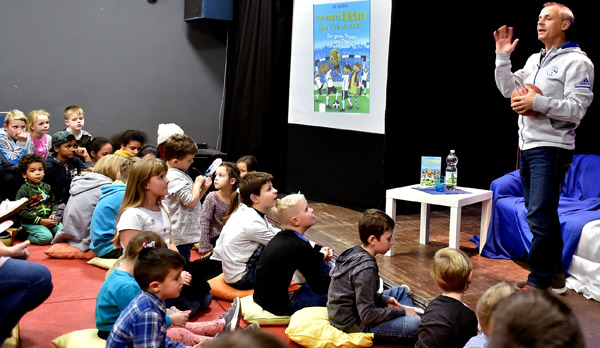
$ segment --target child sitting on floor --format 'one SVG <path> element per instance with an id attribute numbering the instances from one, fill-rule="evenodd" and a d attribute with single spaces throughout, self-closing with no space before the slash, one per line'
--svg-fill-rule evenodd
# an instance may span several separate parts
<path id="1" fill-rule="evenodd" d="M 214 252 L 210 258 L 222 264 L 223 276 L 225 282 L 235 288 L 242 290 L 253 289 L 256 267 L 265 245 L 281 230 L 274 226 L 268 221 L 266 213 L 275 205 L 278 191 L 272 185 L 273 176 L 263 172 L 252 172 L 243 177 L 240 182 L 239 193 L 241 203 L 237 206 L 230 203 L 229 217 L 225 217 L 224 225 L 215 247 Z M 232 195 L 232 203 L 237 203 L 237 192 Z"/>
<path id="2" fill-rule="evenodd" d="M 168 181 L 168 193 L 164 200 L 166 208 L 171 217 L 173 242 L 184 258 L 189 262 L 192 246 L 200 240 L 201 233 L 200 220 L 202 205 L 200 201 L 212 183 L 210 178 L 200 175 L 193 180 L 186 172 L 193 162 L 194 157 L 198 151 L 196 143 L 188 136 L 183 134 L 174 134 L 165 141 L 164 155 L 168 168 L 167 175 Z"/>
<path id="3" fill-rule="evenodd" d="M 312 306 L 325 306 L 327 302 L 327 293 L 330 281 L 329 273 L 330 268 L 327 263 L 332 257 L 332 251 L 319 245 L 312 246 L 303 234 L 316 222 L 313 209 L 309 207 L 307 202 L 302 194 L 291 194 L 278 201 L 272 211 L 274 216 L 283 230 L 274 236 L 265 247 L 256 270 L 254 301 L 267 311 L 276 315 L 290 315 L 302 308 Z M 290 295 L 288 288 L 297 269 L 307 281 Z"/>
<path id="4" fill-rule="evenodd" d="M 49 129 L 49 120 L 50 116 L 49 113 L 44 110 L 34 110 L 29 113 L 28 118 L 28 129 L 30 133 L 30 139 L 28 153 L 34 153 L 39 155 L 43 158 L 47 157 L 51 150 L 51 146 L 52 140 L 51 136 L 47 134 Z"/>
<path id="5" fill-rule="evenodd" d="M 242 177 L 246 175 L 247 173 L 251 172 L 256 171 L 258 163 L 256 157 L 255 157 L 251 155 L 246 155 L 239 158 L 236 164 L 240 172 L 240 176 Z"/>
<path id="6" fill-rule="evenodd" d="M 159 234 L 171 250 L 178 251 L 173 242 L 171 220 L 162 203 L 163 198 L 168 194 L 167 164 L 159 159 L 141 159 L 130 168 L 125 194 L 118 218 L 114 242 L 115 247 L 121 247 L 125 249 L 129 240 L 137 234 L 143 231 L 151 231 Z M 212 300 L 210 292 L 210 287 L 205 279 L 186 264 L 186 268 L 184 272 L 184 287 L 180 297 L 168 301 L 169 306 L 174 305 L 178 308 L 185 310 L 191 310 L 191 316 L 198 311 L 202 311 L 208 308 Z"/>
<path id="7" fill-rule="evenodd" d="M 119 265 L 104 282 L 98 294 L 96 302 L 96 326 L 98 330 L 98 336 L 104 340 L 108 337 L 113 326 L 121 313 L 138 294 L 141 290 L 133 275 L 135 258 L 145 246 L 152 244 L 156 248 L 166 248 L 166 243 L 154 232 L 144 232 L 133 237 L 128 245 L 125 255 Z M 180 342 L 186 345 L 204 344 L 210 341 L 215 334 L 223 332 L 225 328 L 235 328 L 239 316 L 233 315 L 240 312 L 234 306 L 238 306 L 237 303 L 220 319 L 208 322 L 188 322 L 188 312 L 180 312 L 174 309 L 167 309 L 166 324 L 167 328 L 167 335 L 173 342 Z"/>
<path id="8" fill-rule="evenodd" d="M 198 250 L 203 258 L 211 254 L 222 229 L 222 224 L 223 218 L 229 209 L 232 193 L 237 190 L 240 179 L 239 169 L 232 162 L 223 162 L 217 169 L 215 174 L 214 185 L 216 190 L 209 193 L 205 198 L 200 218 L 200 223 L 202 230 L 198 246 Z"/>
<path id="9" fill-rule="evenodd" d="M 488 348 L 512 348 L 516 347 L 539 348 L 582 348 L 586 346 L 578 321 L 573 311 L 562 301 L 548 291 L 533 289 L 532 290 L 515 292 L 498 303 L 492 314 L 491 333 Z"/>
<path id="10" fill-rule="evenodd" d="M 125 158 L 114 155 L 107 155 L 97 162 L 92 172 L 88 172 L 83 175 L 73 178 L 70 188 L 70 197 L 65 207 L 62 220 L 63 226 L 57 233 L 52 242 L 54 244 L 61 242 L 66 242 L 84 252 L 90 250 L 90 226 L 93 212 L 101 194 L 101 188 L 111 184 L 120 177 L 120 169 L 126 160 Z"/>
<path id="11" fill-rule="evenodd" d="M 53 237 L 62 226 L 62 224 L 56 225 L 54 217 L 57 207 L 50 185 L 42 181 L 45 174 L 45 161 L 41 156 L 34 154 L 26 154 L 21 160 L 18 166 L 18 170 L 26 181 L 17 192 L 16 200 L 25 197 L 29 199 L 28 203 L 19 213 L 23 227 L 27 233 L 29 241 L 34 244 L 49 244 Z"/>
<path id="12" fill-rule="evenodd" d="M 17 166 L 20 160 L 27 152 L 29 138 L 27 130 L 27 119 L 24 113 L 20 110 L 14 109 L 6 114 L 4 121 L 4 125 L 3 129 L 0 133 L 0 172 L 6 172 L 16 176 L 17 174 Z"/>
<path id="13" fill-rule="evenodd" d="M 375 258 L 376 254 L 384 254 L 394 245 L 393 232 L 396 223 L 382 211 L 375 209 L 369 209 L 361 216 L 358 226 L 359 234 L 362 244 L 348 249 L 340 254 L 331 273 L 331 282 L 329 288 L 327 305 L 329 321 L 333 326 L 345 332 L 351 333 L 358 332 L 367 332 L 374 333 L 376 340 L 411 343 L 415 341 L 420 321 L 413 306 L 412 298 L 406 286 L 397 286 L 378 293 L 379 281 L 379 269 Z"/>
<path id="14" fill-rule="evenodd" d="M 145 244 L 136 258 L 133 269 L 133 273 L 136 281 L 142 290 L 137 295 L 120 314 L 114 325 L 107 339 L 107 348 L 118 347 L 136 347 L 141 346 L 164 347 L 184 347 L 180 342 L 173 343 L 166 335 L 167 328 L 165 300 L 178 297 L 182 289 L 183 281 L 181 276 L 185 260 L 180 254 L 175 251 L 165 248 L 156 248 L 152 242 Z M 233 312 L 239 314 L 239 307 L 235 307 Z M 198 343 L 193 346 L 198 348 L 203 343 Z M 225 324 L 222 320 L 220 324 L 225 328 Z M 233 322 L 229 322 L 230 328 Z"/>
<path id="15" fill-rule="evenodd" d="M 76 144 L 75 148 L 76 154 L 81 160 L 87 163 L 91 163 L 91 158 L 87 151 L 88 146 L 92 139 L 92 134 L 85 130 L 83 128 L 85 124 L 84 112 L 81 106 L 76 105 L 72 105 L 65 108 L 64 112 L 65 124 L 67 126 L 66 130 L 75 136 Z"/>
<path id="16" fill-rule="evenodd" d="M 462 251 L 451 248 L 444 248 L 436 251 L 431 269 L 431 275 L 437 286 L 442 290 L 442 294 L 431 301 L 424 313 L 418 333 L 418 340 L 415 347 L 420 348 L 428 347 L 461 348 L 477 333 L 477 319 L 475 313 L 462 301 L 464 294 L 472 280 L 472 263 L 468 256 Z"/>
<path id="17" fill-rule="evenodd" d="M 75 152 L 76 148 L 76 143 L 75 136 L 71 133 L 67 131 L 58 131 L 52 137 L 52 143 L 53 153 L 46 158 L 46 173 L 44 181 L 51 186 L 58 203 L 66 204 L 70 195 L 69 191 L 72 179 L 76 176 L 81 174 L 86 168 L 85 164 L 77 157 Z"/>
<path id="18" fill-rule="evenodd" d="M 123 160 L 125 160 L 119 169 L 120 175 L 120 180 L 114 181 L 112 185 L 108 185 L 101 188 L 101 195 L 93 212 L 90 227 L 90 234 L 91 240 L 90 247 L 96 256 L 102 258 L 118 258 L 122 255 L 123 251 L 122 247 L 115 248 L 113 242 L 118 214 L 121 207 L 126 189 L 127 178 L 130 169 L 133 164 L 141 159 L 138 157 L 130 157 Z"/>
<path id="19" fill-rule="evenodd" d="M 90 156 L 92 160 L 92 164 L 93 166 L 103 157 L 109 154 L 113 153 L 112 145 L 108 139 L 103 137 L 96 137 L 88 144 L 88 151 Z"/>
<path id="20" fill-rule="evenodd" d="M 137 156 L 140 149 L 145 144 L 147 140 L 147 136 L 145 132 L 138 130 L 127 130 L 119 135 L 119 142 L 118 149 L 113 153 L 120 156 L 125 157 Z M 114 143 L 112 147 L 115 147 Z"/>
<path id="21" fill-rule="evenodd" d="M 504 282 L 500 282 L 486 290 L 479 299 L 476 306 L 476 314 L 481 330 L 479 334 L 471 338 L 463 348 L 487 348 L 491 329 L 491 315 L 497 303 L 504 298 L 509 296 L 513 293 L 511 286 Z"/>

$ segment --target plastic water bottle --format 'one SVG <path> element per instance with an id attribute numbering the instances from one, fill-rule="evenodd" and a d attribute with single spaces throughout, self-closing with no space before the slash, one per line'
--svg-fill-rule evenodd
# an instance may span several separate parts
<path id="1" fill-rule="evenodd" d="M 455 150 L 450 150 L 450 154 L 447 156 L 446 163 L 447 164 L 446 171 L 446 184 L 445 186 L 446 190 L 453 191 L 456 189 L 457 181 L 457 165 L 458 159 L 455 153 Z"/>
<path id="2" fill-rule="evenodd" d="M 212 177 L 212 176 L 216 171 L 218 167 L 222 164 L 222 159 L 220 158 L 216 158 L 209 167 L 204 174 L 205 177 Z"/>

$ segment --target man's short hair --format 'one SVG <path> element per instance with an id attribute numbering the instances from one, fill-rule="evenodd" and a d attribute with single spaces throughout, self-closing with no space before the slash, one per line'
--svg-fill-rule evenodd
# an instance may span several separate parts
<path id="1" fill-rule="evenodd" d="M 163 151 L 165 160 L 177 159 L 180 160 L 191 154 L 195 155 L 198 151 L 197 145 L 192 138 L 187 135 L 183 134 L 174 134 L 170 136 L 165 140 Z"/>
<path id="2" fill-rule="evenodd" d="M 389 230 L 393 230 L 395 226 L 394 220 L 388 216 L 385 212 L 377 209 L 369 209 L 364 212 L 359 221 L 358 227 L 360 239 L 364 246 L 368 244 L 368 239 L 372 234 L 378 240 L 380 239 L 384 232 Z"/>
<path id="3" fill-rule="evenodd" d="M 468 284 L 468 280 L 472 270 L 472 264 L 470 259 L 463 251 L 456 249 L 447 247 L 437 251 L 434 256 L 434 258 L 430 272 L 433 279 L 443 291 L 454 292 L 461 292 L 465 290 Z"/>

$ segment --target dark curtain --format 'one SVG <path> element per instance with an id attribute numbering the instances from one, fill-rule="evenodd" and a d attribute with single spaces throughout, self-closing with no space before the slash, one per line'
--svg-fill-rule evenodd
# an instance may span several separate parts
<path id="1" fill-rule="evenodd" d="M 226 152 L 229 160 L 234 161 L 243 155 L 253 155 L 257 157 L 259 170 L 269 172 L 275 176 L 274 184 L 281 188 L 285 188 L 285 181 L 288 101 L 290 66 L 293 1 L 285 0 L 235 0 L 234 5 L 234 22 L 229 26 L 226 77 L 226 87 L 222 150 Z"/>

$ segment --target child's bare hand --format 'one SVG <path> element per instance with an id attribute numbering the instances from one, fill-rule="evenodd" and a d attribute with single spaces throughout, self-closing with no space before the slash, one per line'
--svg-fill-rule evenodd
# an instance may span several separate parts
<path id="1" fill-rule="evenodd" d="M 19 130 L 16 134 L 17 140 L 18 142 L 22 142 L 22 143 L 27 141 L 28 137 L 28 133 L 26 132 L 21 132 Z"/>
<path id="2" fill-rule="evenodd" d="M 189 310 L 187 311 L 183 311 L 168 315 L 170 316 L 172 325 L 181 326 L 185 326 L 189 319 L 189 315 L 190 311 Z"/>
<path id="3" fill-rule="evenodd" d="M 417 315 L 417 314 L 414 308 L 410 307 L 402 306 L 405 310 L 406 316 Z"/>
<path id="4" fill-rule="evenodd" d="M 182 271 L 181 275 L 182 279 L 184 285 L 190 285 L 192 279 L 192 275 L 190 273 L 186 271 Z"/>
<path id="5" fill-rule="evenodd" d="M 390 300 L 389 298 L 387 307 L 390 308 L 397 307 L 401 307 L 401 305 L 394 297 L 390 297 Z"/>
<path id="6" fill-rule="evenodd" d="M 91 158 L 88 153 L 86 148 L 81 146 L 78 146 L 75 151 L 77 155 L 84 157 L 85 160 L 91 160 Z"/>
<path id="7" fill-rule="evenodd" d="M 334 250 L 328 247 L 325 247 L 321 248 L 320 252 L 324 254 L 324 258 L 323 259 L 324 261 L 328 261 L 332 259 L 334 255 L 333 256 L 333 252 Z"/>
<path id="8" fill-rule="evenodd" d="M 205 177 L 204 184 L 203 183 L 203 188 L 209 188 L 212 184 L 212 179 L 209 177 Z"/>
<path id="9" fill-rule="evenodd" d="M 54 219 L 49 219 L 50 218 L 46 219 L 42 219 L 40 222 L 40 224 L 48 228 L 54 228 L 56 226 L 55 223 Z"/>

